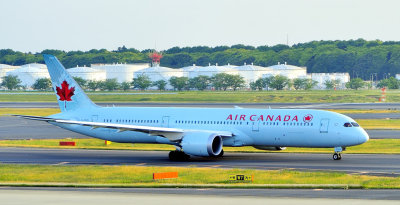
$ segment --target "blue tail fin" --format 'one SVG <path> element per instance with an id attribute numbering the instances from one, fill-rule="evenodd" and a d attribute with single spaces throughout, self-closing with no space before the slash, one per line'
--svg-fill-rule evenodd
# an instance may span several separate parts
<path id="1" fill-rule="evenodd" d="M 49 55 L 44 54 L 43 56 L 49 72 L 51 79 L 53 88 L 57 96 L 58 101 L 60 109 L 63 112 L 67 111 L 71 111 L 79 109 L 86 109 L 92 107 L 97 107 L 87 96 L 83 91 L 83 90 L 70 75 L 59 61 L 55 56 Z"/>

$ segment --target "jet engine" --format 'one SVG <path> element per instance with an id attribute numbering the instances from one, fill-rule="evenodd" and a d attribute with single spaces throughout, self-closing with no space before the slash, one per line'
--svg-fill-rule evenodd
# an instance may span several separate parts
<path id="1" fill-rule="evenodd" d="M 277 151 L 285 150 L 287 148 L 285 147 L 281 147 L 265 146 L 253 146 L 254 148 L 262 150 L 266 150 Z"/>
<path id="2" fill-rule="evenodd" d="M 187 133 L 183 138 L 181 142 L 181 146 L 183 150 L 186 154 L 198 156 L 217 156 L 222 152 L 223 146 L 223 142 L 222 137 L 217 135 L 213 133 L 203 132 L 190 132 L 192 133 Z"/>

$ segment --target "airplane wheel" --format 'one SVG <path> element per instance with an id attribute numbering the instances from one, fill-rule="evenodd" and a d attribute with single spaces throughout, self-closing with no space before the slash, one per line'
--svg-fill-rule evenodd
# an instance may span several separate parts
<path id="1" fill-rule="evenodd" d="M 217 157 L 223 157 L 224 153 L 224 151 L 223 149 Z"/>
<path id="2" fill-rule="evenodd" d="M 177 155 L 176 151 L 172 151 L 170 152 L 169 153 L 169 159 L 172 161 L 177 161 L 177 156 L 175 155 Z"/>
<path id="3" fill-rule="evenodd" d="M 190 156 L 181 151 L 171 151 L 169 154 L 169 159 L 172 161 L 186 161 L 190 159 Z"/>
<path id="4" fill-rule="evenodd" d="M 336 153 L 333 155 L 333 160 L 340 160 L 341 158 L 341 154 L 339 153 L 340 154 Z"/>

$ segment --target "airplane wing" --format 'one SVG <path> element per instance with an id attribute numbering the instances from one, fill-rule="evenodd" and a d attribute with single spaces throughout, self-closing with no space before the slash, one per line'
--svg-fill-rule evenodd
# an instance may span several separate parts
<path id="1" fill-rule="evenodd" d="M 106 123 L 98 122 L 80 121 L 60 119 L 46 117 L 23 115 L 11 115 L 13 116 L 20 117 L 25 119 L 42 121 L 59 123 L 66 124 L 73 124 L 92 127 L 92 129 L 102 128 L 106 128 L 115 129 L 117 132 L 132 131 L 147 133 L 153 136 L 161 136 L 167 138 L 171 141 L 178 141 L 182 139 L 186 132 L 192 132 L 197 130 L 174 128 L 158 127 L 148 126 L 132 125 L 124 124 Z M 226 131 L 215 131 L 213 130 L 208 132 L 214 133 L 223 137 L 232 137 L 233 133 Z"/>

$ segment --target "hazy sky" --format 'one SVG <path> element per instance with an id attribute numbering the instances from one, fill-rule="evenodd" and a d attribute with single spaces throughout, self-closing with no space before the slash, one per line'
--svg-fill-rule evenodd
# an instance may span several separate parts
<path id="1" fill-rule="evenodd" d="M 67 0 L 0 0 L 0 49 L 10 48 L 15 50 L 37 52 L 44 49 L 77 50 L 88 50 L 92 48 L 114 50 L 118 47 L 124 45 L 129 48 L 133 47 L 140 50 L 150 48 L 161 50 L 176 46 L 196 46 L 201 45 L 210 46 L 243 44 L 256 46 L 265 45 L 286 44 L 287 34 L 291 45 L 296 43 L 314 40 L 344 40 L 362 38 L 369 40 L 375 39 L 400 41 L 400 1 L 396 0 L 246 0 Z"/>

